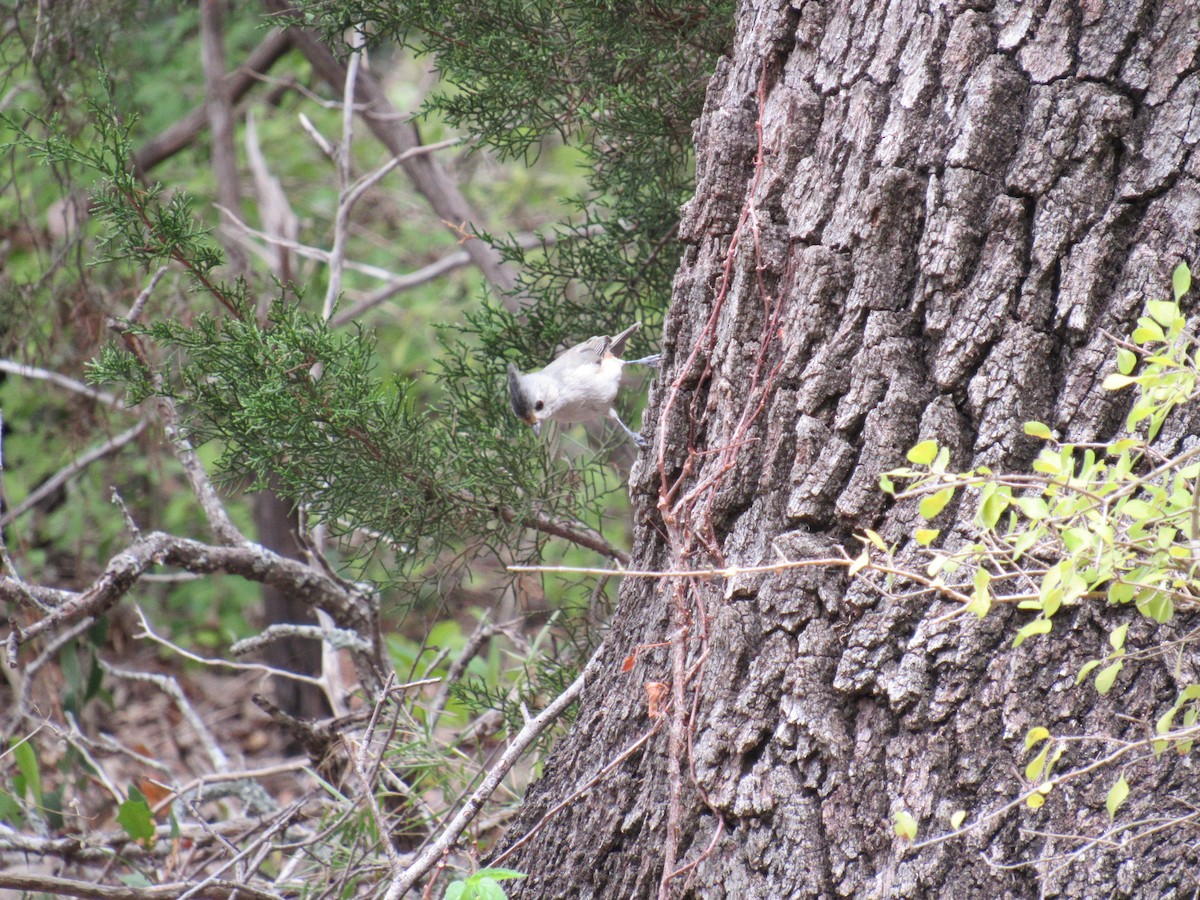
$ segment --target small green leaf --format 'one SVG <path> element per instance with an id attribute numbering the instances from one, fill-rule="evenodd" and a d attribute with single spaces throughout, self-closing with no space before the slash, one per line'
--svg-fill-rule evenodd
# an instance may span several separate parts
<path id="1" fill-rule="evenodd" d="M 494 880 L 489 878 L 482 878 L 474 884 L 476 900 L 507 900 L 507 896 L 502 886 Z"/>
<path id="2" fill-rule="evenodd" d="M 876 531 L 869 529 L 864 529 L 864 536 L 882 553 L 888 553 L 888 547 L 880 535 Z"/>
<path id="3" fill-rule="evenodd" d="M 934 440 L 926 440 L 919 443 L 909 450 L 906 457 L 909 461 L 917 465 L 928 465 L 933 462 L 937 454 L 938 448 L 938 443 Z"/>
<path id="4" fill-rule="evenodd" d="M 984 618 L 990 610 L 991 604 L 990 596 L 986 597 L 982 596 L 974 596 L 964 609 L 975 615 L 980 619 Z"/>
<path id="5" fill-rule="evenodd" d="M 155 832 L 154 820 L 148 803 L 143 795 L 136 788 L 130 787 L 128 799 L 120 804 L 117 817 L 117 821 L 131 838 L 146 843 L 153 839 Z"/>
<path id="6" fill-rule="evenodd" d="M 1136 592 L 1136 587 L 1130 584 L 1117 582 L 1110 585 L 1108 592 L 1108 603 L 1113 605 L 1127 603 L 1132 600 Z"/>
<path id="7" fill-rule="evenodd" d="M 460 880 L 456 880 L 448 885 L 444 896 L 444 900 L 461 900 L 466 890 L 466 883 Z"/>
<path id="8" fill-rule="evenodd" d="M 1004 511 L 1009 507 L 1011 500 L 1006 491 L 1002 492 L 997 485 L 989 483 L 982 489 L 979 513 L 980 524 L 985 528 L 990 529 L 995 527 Z"/>
<path id="9" fill-rule="evenodd" d="M 1040 497 L 1034 497 L 1021 497 L 1016 500 L 1017 504 L 1024 514 L 1031 520 L 1038 521 L 1049 517 L 1050 512 L 1046 501 Z"/>
<path id="10" fill-rule="evenodd" d="M 31 799 L 39 807 L 43 806 L 43 790 L 40 769 L 36 753 L 31 742 L 28 738 L 14 739 L 12 752 L 25 786 L 29 790 Z"/>
<path id="11" fill-rule="evenodd" d="M 1115 681 L 1117 675 L 1123 667 L 1123 660 L 1118 660 L 1103 668 L 1095 679 L 1095 686 L 1098 692 L 1102 695 L 1106 695 L 1111 689 Z"/>
<path id="12" fill-rule="evenodd" d="M 519 871 L 501 867 L 489 867 L 478 870 L 474 875 L 498 881 L 527 878 L 527 874 Z"/>
<path id="13" fill-rule="evenodd" d="M 960 828 L 967 814 L 965 810 L 957 810 L 950 818 L 950 825 L 952 829 L 956 830 Z"/>
<path id="14" fill-rule="evenodd" d="M 1039 618 L 1028 623 L 1019 630 L 1013 644 L 1013 648 L 1019 647 L 1030 636 L 1045 634 L 1050 632 L 1052 628 L 1052 624 L 1049 619 Z"/>
<path id="15" fill-rule="evenodd" d="M 1118 349 L 1116 355 L 1118 371 L 1124 375 L 1130 375 L 1135 367 L 1137 360 L 1137 355 L 1130 350 L 1122 347 Z"/>
<path id="16" fill-rule="evenodd" d="M 882 474 L 879 481 L 881 491 L 889 495 L 895 495 L 895 488 L 894 483 L 888 474 Z"/>
<path id="17" fill-rule="evenodd" d="M 1170 327 L 1180 314 L 1179 307 L 1175 302 L 1169 301 L 1149 300 L 1146 305 L 1146 309 L 1153 320 L 1163 327 Z"/>
<path id="18" fill-rule="evenodd" d="M 940 533 L 939 529 L 920 528 L 915 530 L 914 537 L 919 546 L 927 547 L 937 538 Z"/>
<path id="19" fill-rule="evenodd" d="M 1045 804 L 1045 796 L 1039 792 L 1035 792 L 1026 799 L 1026 804 L 1028 808 L 1037 810 Z"/>
<path id="20" fill-rule="evenodd" d="M 931 471 L 935 473 L 944 473 L 949 463 L 950 452 L 948 447 L 942 447 L 939 450 L 936 458 L 931 466 Z"/>
<path id="21" fill-rule="evenodd" d="M 1025 746 L 1026 750 L 1032 749 L 1038 742 L 1048 739 L 1051 735 L 1048 729 L 1040 725 L 1029 730 L 1025 737 Z"/>
<path id="22" fill-rule="evenodd" d="M 1132 376 L 1117 373 L 1113 373 L 1105 377 L 1102 385 L 1105 390 L 1114 391 L 1122 389 L 1132 384 L 1137 383 L 1137 379 Z"/>
<path id="23" fill-rule="evenodd" d="M 1106 808 L 1110 817 L 1110 821 L 1114 820 L 1116 812 L 1129 795 L 1130 789 L 1123 773 L 1110 789 L 1106 798 Z"/>
<path id="24" fill-rule="evenodd" d="M 1153 509 L 1150 504 L 1145 501 L 1138 499 L 1129 499 L 1122 507 L 1123 514 L 1136 521 L 1143 521 L 1151 517 L 1153 513 Z"/>
<path id="25" fill-rule="evenodd" d="M 1048 592 L 1041 605 L 1041 610 L 1044 616 L 1048 619 L 1053 617 L 1060 608 L 1063 600 L 1063 592 L 1061 588 L 1056 588 Z"/>
<path id="26" fill-rule="evenodd" d="M 896 811 L 894 818 L 895 822 L 894 827 L 895 832 L 898 837 L 907 842 L 911 842 L 915 840 L 918 832 L 918 825 L 915 819 L 911 814 L 904 810 Z"/>
<path id="27" fill-rule="evenodd" d="M 870 563 L 869 549 L 864 549 L 860 555 L 850 564 L 848 571 L 849 576 L 853 577 Z"/>
<path id="28" fill-rule="evenodd" d="M 1164 340 L 1165 336 L 1159 325 L 1149 318 L 1142 317 L 1138 321 L 1140 326 L 1134 330 L 1131 335 L 1131 339 L 1137 344 L 1142 345 L 1156 341 L 1160 342 Z"/>
<path id="29" fill-rule="evenodd" d="M 1122 650 L 1126 639 L 1126 635 L 1128 628 L 1128 622 L 1119 626 L 1112 631 L 1109 636 L 1109 642 L 1114 650 Z"/>
<path id="30" fill-rule="evenodd" d="M 1174 613 L 1173 602 L 1168 594 L 1151 589 L 1142 590 L 1137 596 L 1136 604 L 1139 611 L 1145 616 L 1163 625 L 1172 619 Z"/>
<path id="31" fill-rule="evenodd" d="M 1103 660 L 1099 659 L 1089 661 L 1082 666 L 1076 678 L 1076 685 L 1081 684 L 1083 680 L 1087 677 L 1089 673 L 1102 664 Z"/>
<path id="32" fill-rule="evenodd" d="M 1190 288 L 1191 278 L 1190 268 L 1186 262 L 1182 262 L 1173 270 L 1172 277 L 1172 284 L 1174 297 L 1177 302 L 1187 293 Z"/>
<path id="33" fill-rule="evenodd" d="M 1036 783 L 1044 771 L 1047 757 L 1051 744 L 1047 743 L 1028 765 L 1025 770 L 1025 776 L 1028 781 Z"/>
<path id="34" fill-rule="evenodd" d="M 932 520 L 945 508 L 954 495 L 954 487 L 947 487 L 922 499 L 919 506 L 919 512 L 926 520 Z"/>
<path id="35" fill-rule="evenodd" d="M 1026 435 L 1041 438 L 1047 440 L 1052 440 L 1052 434 L 1048 426 L 1043 423 L 1036 421 L 1029 421 L 1024 423 L 1024 431 Z"/>

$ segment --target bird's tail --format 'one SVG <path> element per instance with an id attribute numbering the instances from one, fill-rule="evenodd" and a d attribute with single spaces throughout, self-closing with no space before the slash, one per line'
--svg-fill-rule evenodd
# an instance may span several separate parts
<path id="1" fill-rule="evenodd" d="M 607 348 L 608 352 L 615 356 L 620 357 L 623 352 L 625 343 L 630 335 L 637 331 L 641 326 L 641 322 L 636 322 L 620 333 L 611 338 Z"/>

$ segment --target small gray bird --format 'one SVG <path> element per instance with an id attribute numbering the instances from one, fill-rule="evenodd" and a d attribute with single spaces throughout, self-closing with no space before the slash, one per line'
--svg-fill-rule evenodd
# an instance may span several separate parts
<path id="1" fill-rule="evenodd" d="M 515 414 L 538 433 L 543 422 L 550 419 L 567 425 L 595 420 L 606 416 L 614 420 L 639 447 L 645 447 L 645 441 L 621 421 L 612 405 L 618 391 L 624 366 L 630 364 L 657 366 L 661 358 L 659 354 L 628 362 L 620 358 L 628 337 L 642 326 L 636 322 L 614 337 L 595 336 L 565 351 L 540 371 L 523 375 L 511 362 L 508 366 L 508 383 L 511 404 Z"/>

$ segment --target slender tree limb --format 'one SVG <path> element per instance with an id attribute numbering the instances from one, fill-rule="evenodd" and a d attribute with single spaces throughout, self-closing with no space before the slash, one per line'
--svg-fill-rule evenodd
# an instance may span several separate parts
<path id="1" fill-rule="evenodd" d="M 0 359 L 0 371 L 28 378 L 48 381 L 60 387 L 112 407 L 123 409 L 125 404 L 117 396 L 93 388 L 86 384 L 77 380 L 53 371 L 8 360 Z"/>
<path id="2" fill-rule="evenodd" d="M 334 316 L 332 324 L 339 326 L 355 320 L 367 311 L 391 299 L 401 292 L 411 289 L 449 272 L 470 264 L 473 260 L 466 250 L 459 250 L 413 272 L 398 276 L 389 273 L 386 284 L 362 298 L 350 308 Z M 556 234 L 542 235 L 530 233 L 509 238 L 524 250 L 540 246 L 550 246 L 561 238 Z M 597 227 L 589 231 L 597 232 L 603 229 Z"/>
<path id="3" fill-rule="evenodd" d="M 330 253 L 327 288 L 322 308 L 322 319 L 328 321 L 332 315 L 334 305 L 340 296 L 346 245 L 349 229 L 349 215 L 355 202 L 350 198 L 351 174 L 351 156 L 355 112 L 353 100 L 357 78 L 365 51 L 363 47 L 365 43 L 363 34 L 356 29 L 348 36 L 353 46 L 343 84 L 342 135 L 333 157 L 339 196 L 339 200 L 333 223 L 333 238 Z"/>
<path id="4" fill-rule="evenodd" d="M 193 446 L 183 435 L 178 423 L 177 411 L 172 400 L 166 397 L 158 397 L 157 408 L 164 426 L 164 430 L 174 454 L 183 468 L 193 492 L 204 511 L 209 524 L 215 536 L 221 543 L 229 545 L 243 545 L 249 543 L 232 521 L 226 510 Z"/>
<path id="5" fill-rule="evenodd" d="M 245 149 L 248 166 L 257 198 L 258 216 L 266 235 L 277 237 L 281 242 L 285 240 L 295 241 L 299 233 L 299 219 L 289 203 L 286 192 L 278 179 L 271 172 L 259 143 L 254 115 L 247 113 L 245 129 Z M 272 248 L 268 263 L 276 277 L 285 285 L 293 280 L 291 255 L 282 244 L 275 244 Z M 268 293 L 264 292 L 259 301 L 257 313 L 260 322 L 265 321 L 270 299 Z M 240 220 L 233 211 L 218 207 L 240 225 Z"/>
<path id="6" fill-rule="evenodd" d="M 210 162 L 219 202 L 227 208 L 238 211 L 241 203 L 240 180 L 238 173 L 232 102 L 225 79 L 226 60 L 223 26 L 223 0 L 200 0 L 200 15 L 201 58 L 204 76 L 206 101 L 205 106 L 211 136 L 210 147 Z M 228 265 L 233 276 L 245 276 L 249 269 L 249 261 L 239 244 L 221 235 Z"/>
<path id="7" fill-rule="evenodd" d="M 137 888 L 99 885 L 94 883 L 50 876 L 0 871 L 0 888 L 82 898 L 86 900 L 170 900 L 178 897 L 193 885 L 186 882 L 167 883 L 148 888 Z M 247 885 L 242 881 L 215 880 L 206 885 L 204 889 L 191 895 L 202 900 L 231 900 L 235 897 L 250 900 L 281 900 L 281 894 Z"/>
<path id="8" fill-rule="evenodd" d="M 9 664 L 15 666 L 20 645 L 40 635 L 50 633 L 86 617 L 94 617 L 109 609 L 125 595 L 150 567 L 157 565 L 175 566 L 191 572 L 236 574 L 252 581 L 273 585 L 290 592 L 311 607 L 328 610 L 341 627 L 349 628 L 370 639 L 379 632 L 369 598 L 351 594 L 331 579 L 300 562 L 279 555 L 258 545 L 247 542 L 238 546 L 215 546 L 158 532 L 145 535 L 112 558 L 105 570 L 87 590 L 73 595 L 53 611 L 24 629 L 14 628 L 8 639 Z M 379 672 L 382 668 L 378 647 L 374 642 L 372 651 L 358 668 L 363 682 L 375 690 L 380 686 Z M 4 577 L 0 579 L 0 598 L 19 600 L 26 587 L 15 579 Z"/>
<path id="9" fill-rule="evenodd" d="M 148 424 L 148 419 L 143 418 L 132 427 L 81 454 L 36 488 L 17 506 L 0 516 L 0 527 L 6 526 L 34 507 L 44 499 L 60 489 L 70 480 L 95 462 L 115 452 L 134 440 L 144 432 Z"/>
<path id="10" fill-rule="evenodd" d="M 519 518 L 513 510 L 506 507 L 498 507 L 495 512 L 508 524 L 518 524 L 563 539 L 592 550 L 616 561 L 622 565 L 627 565 L 630 560 L 629 554 L 614 547 L 598 532 L 588 527 L 562 521 L 537 512 Z"/>

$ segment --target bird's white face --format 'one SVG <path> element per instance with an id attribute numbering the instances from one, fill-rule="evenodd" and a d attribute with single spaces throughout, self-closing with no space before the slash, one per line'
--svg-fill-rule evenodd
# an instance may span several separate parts
<path id="1" fill-rule="evenodd" d="M 532 426 L 535 434 L 539 434 L 542 423 L 552 417 L 556 407 L 553 401 L 552 390 L 545 389 L 545 386 L 538 385 L 537 389 L 531 391 L 531 416 L 526 422 Z"/>
<path id="2" fill-rule="evenodd" d="M 522 375 L 513 368 L 509 374 L 510 396 L 514 411 L 520 420 L 534 428 L 535 433 L 539 432 L 542 423 L 553 416 L 557 406 L 558 391 L 553 381 L 537 373 Z"/>

